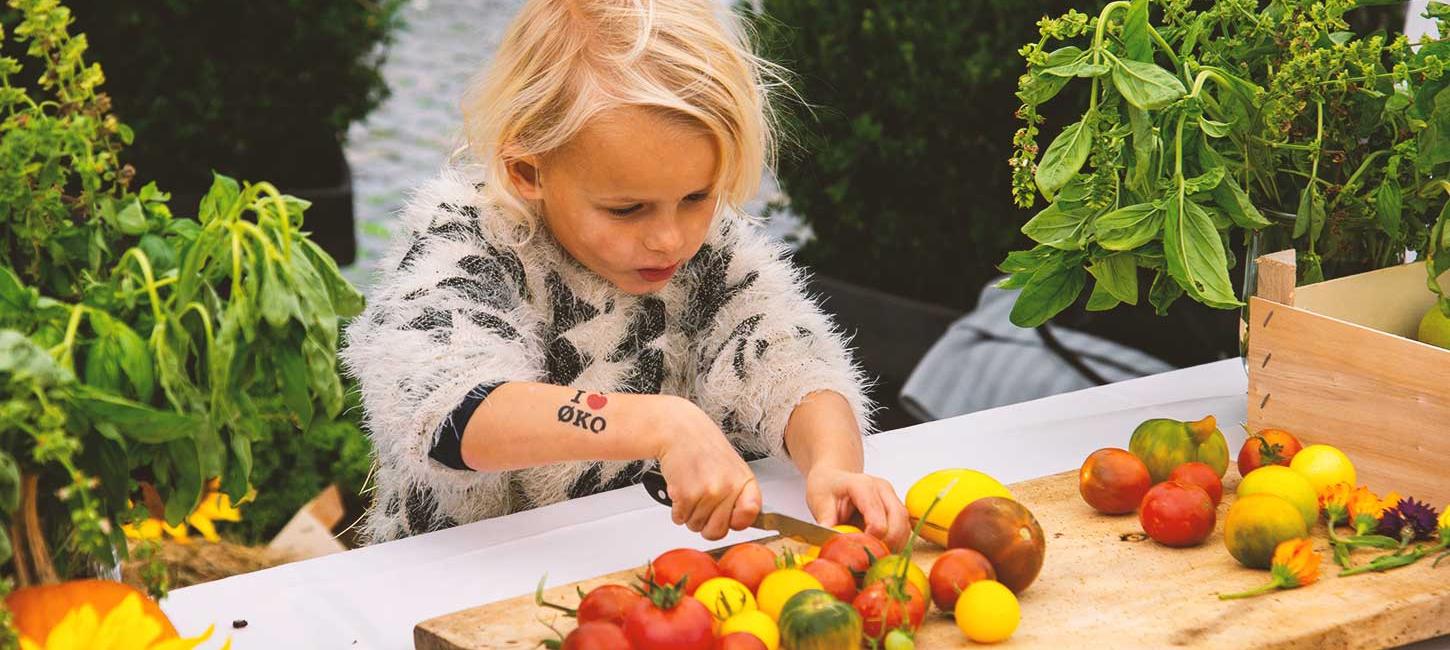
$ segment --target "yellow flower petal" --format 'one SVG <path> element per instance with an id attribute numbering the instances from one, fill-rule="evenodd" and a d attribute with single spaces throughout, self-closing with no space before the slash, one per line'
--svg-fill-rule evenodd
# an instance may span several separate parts
<path id="1" fill-rule="evenodd" d="M 162 632 L 160 623 L 145 615 L 139 594 L 134 593 L 125 597 L 120 604 L 111 610 L 101 622 L 88 647 L 97 649 L 114 650 L 147 650 Z"/>
<path id="2" fill-rule="evenodd" d="M 199 513 L 195 513 L 187 518 L 187 522 L 201 534 L 206 541 L 213 542 L 218 542 L 220 539 L 211 520 L 203 516 Z"/>

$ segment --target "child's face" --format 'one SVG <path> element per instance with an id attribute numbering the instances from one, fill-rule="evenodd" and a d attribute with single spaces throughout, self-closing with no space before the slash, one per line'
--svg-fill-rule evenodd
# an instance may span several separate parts
<path id="1" fill-rule="evenodd" d="M 622 108 L 603 113 L 586 125 L 568 145 L 543 157 L 514 162 L 509 174 L 521 197 L 541 202 L 543 219 L 553 235 L 576 260 L 623 291 L 638 295 L 662 289 L 677 269 L 700 249 L 716 210 L 717 188 L 713 187 L 718 156 L 715 140 L 700 130 L 640 108 Z"/>

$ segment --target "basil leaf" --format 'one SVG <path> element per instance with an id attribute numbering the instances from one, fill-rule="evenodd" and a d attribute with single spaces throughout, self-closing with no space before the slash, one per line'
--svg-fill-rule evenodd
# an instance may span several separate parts
<path id="1" fill-rule="evenodd" d="M 1211 216 L 1192 201 L 1183 202 L 1175 195 L 1168 199 L 1164 224 L 1164 245 L 1169 274 L 1195 299 L 1210 306 L 1220 308 L 1232 308 L 1241 306 L 1232 289 L 1227 271 L 1228 262 L 1219 232 L 1214 226 Z"/>
<path id="2" fill-rule="evenodd" d="M 1154 134 L 1151 121 L 1147 113 L 1140 109 L 1128 105 L 1127 110 L 1132 136 L 1133 165 L 1128 183 L 1129 187 L 1143 195 L 1148 195 L 1151 188 L 1151 165 L 1154 153 L 1158 148 L 1158 137 Z"/>
<path id="3" fill-rule="evenodd" d="M 1232 221 L 1236 225 L 1244 229 L 1257 230 L 1267 227 L 1271 224 L 1254 205 L 1232 174 L 1228 172 L 1227 163 L 1219 153 L 1206 143 L 1199 147 L 1199 161 L 1202 168 L 1224 167 L 1225 173 L 1221 183 L 1211 190 L 1214 201 Z"/>
<path id="4" fill-rule="evenodd" d="M 335 418 L 341 410 L 343 403 L 342 387 L 335 368 L 335 355 L 331 354 L 310 334 L 305 340 L 302 347 L 309 373 L 309 383 L 323 405 L 325 411 L 329 418 Z"/>
<path id="5" fill-rule="evenodd" d="M 228 215 L 240 197 L 240 187 L 236 181 L 226 176 L 213 172 L 213 182 L 208 192 L 201 200 L 198 211 L 198 220 L 203 226 L 215 219 Z"/>
<path id="6" fill-rule="evenodd" d="M 109 422 L 130 440 L 148 444 L 157 444 L 190 437 L 205 426 L 203 419 L 193 415 L 158 409 L 132 401 L 85 384 L 77 384 L 72 401 L 79 411 L 92 420 Z"/>
<path id="7" fill-rule="evenodd" d="M 1143 110 L 1153 110 L 1162 108 L 1184 96 L 1187 92 L 1182 83 L 1171 73 L 1155 64 L 1130 60 L 1119 60 L 1112 70 L 1112 80 L 1119 93 L 1132 105 Z"/>
<path id="8" fill-rule="evenodd" d="M 335 315 L 344 319 L 351 318 L 362 312 L 365 306 L 364 296 L 342 275 L 334 259 L 309 238 L 302 238 L 300 248 L 310 261 L 316 272 L 321 275 L 331 299 Z"/>
<path id="9" fill-rule="evenodd" d="M 134 236 L 146 232 L 148 225 L 142 205 L 136 197 L 132 196 L 116 214 L 116 226 L 122 234 Z"/>
<path id="10" fill-rule="evenodd" d="M 1300 201 L 1296 215 L 1296 219 L 1292 236 L 1296 239 L 1303 237 L 1306 233 L 1310 235 L 1311 240 L 1317 242 L 1326 218 L 1323 201 L 1319 194 L 1317 187 L 1312 185 L 1301 192 Z"/>
<path id="11" fill-rule="evenodd" d="M 1020 231 L 1038 243 L 1063 250 L 1078 250 L 1082 248 L 1087 220 L 1086 212 L 1079 210 L 1066 211 L 1060 208 L 1061 201 L 1050 204 L 1025 224 Z"/>
<path id="12" fill-rule="evenodd" d="M 1227 123 L 1213 120 L 1200 116 L 1198 121 L 1201 130 L 1206 134 L 1215 138 L 1223 138 L 1228 136 L 1231 131 L 1231 125 Z"/>
<path id="13" fill-rule="evenodd" d="M 274 264 L 269 260 L 263 264 L 263 277 L 260 288 L 259 303 L 263 318 L 274 328 L 279 330 L 284 328 L 291 317 L 296 314 L 301 321 L 301 311 L 298 301 L 298 294 L 285 280 L 287 275 L 277 273 Z"/>
<path id="14" fill-rule="evenodd" d="M 1215 166 L 1207 169 L 1203 174 L 1186 180 L 1184 185 L 1186 194 L 1196 194 L 1214 189 L 1222 182 L 1225 174 L 1225 170 L 1223 166 Z"/>
<path id="15" fill-rule="evenodd" d="M 1172 304 L 1183 295 L 1183 289 L 1166 273 L 1166 269 L 1158 272 L 1150 287 L 1149 294 L 1149 302 L 1154 308 L 1156 315 L 1165 316 Z"/>
<path id="16" fill-rule="evenodd" d="M 1100 282 L 1095 284 L 1090 296 L 1089 300 L 1085 307 L 1086 311 L 1093 312 L 1107 311 L 1115 308 L 1122 303 L 1108 291 L 1104 288 L 1103 284 Z"/>
<path id="17" fill-rule="evenodd" d="M 1397 180 L 1393 178 L 1386 178 L 1375 191 L 1374 200 L 1381 227 L 1393 239 L 1399 239 L 1402 220 L 1402 192 Z"/>
<path id="18" fill-rule="evenodd" d="M 1033 72 L 1028 77 L 1027 81 L 1023 82 L 1016 95 L 1025 104 L 1035 106 L 1046 102 L 1055 97 L 1068 82 L 1070 78 L 1042 74 L 1038 72 Z"/>
<path id="19" fill-rule="evenodd" d="M 999 270 L 1009 273 L 1035 272 L 1043 263 L 1049 260 L 1054 256 L 1053 249 L 1047 246 L 1038 246 L 1030 250 L 1010 252 L 1002 263 L 998 266 Z"/>
<path id="20" fill-rule="evenodd" d="M 204 479 L 196 446 L 190 439 L 178 439 L 167 443 L 167 454 L 171 461 L 171 468 L 173 472 L 171 490 L 165 497 L 164 517 L 169 525 L 178 525 L 199 506 Z"/>
<path id="21" fill-rule="evenodd" d="M 1111 66 L 1103 63 L 1094 63 L 1089 56 L 1085 55 L 1079 59 L 1067 64 L 1044 69 L 1042 72 L 1046 75 L 1068 78 L 1073 77 L 1087 78 L 1103 76 L 1111 72 Z"/>
<path id="22" fill-rule="evenodd" d="M 307 364 L 301 353 L 300 346 L 295 343 L 279 347 L 275 358 L 278 383 L 284 403 L 298 418 L 302 427 L 313 418 L 312 398 L 309 389 L 310 377 Z"/>
<path id="23" fill-rule="evenodd" d="M 1082 50 L 1078 47 L 1069 45 L 1055 50 L 1047 55 L 1045 63 L 1043 67 L 1054 67 L 1064 65 L 1082 58 L 1084 54 Z"/>
<path id="24" fill-rule="evenodd" d="M 7 515 L 14 513 L 19 508 L 20 488 L 20 479 L 18 466 L 14 458 L 7 452 L 0 450 L 0 511 Z M 0 535 L 8 539 L 9 535 Z"/>
<path id="25" fill-rule="evenodd" d="M 1136 306 L 1138 299 L 1138 287 L 1137 266 L 1132 255 L 1126 254 L 1115 254 L 1095 261 L 1087 270 L 1098 281 L 1096 286 L 1108 291 L 1116 300 Z"/>
<path id="26" fill-rule="evenodd" d="M 1080 264 L 1078 256 L 1068 259 L 1060 257 L 1036 271 L 1018 296 L 1010 315 L 1011 322 L 1019 327 L 1030 328 L 1039 326 L 1072 304 L 1084 289 L 1086 274 Z"/>
<path id="27" fill-rule="evenodd" d="M 1072 177 L 1078 173 L 1088 158 L 1094 133 L 1092 123 L 1094 117 L 1091 111 L 1083 120 L 1067 126 L 1051 143 L 1045 153 L 1035 175 L 1035 179 L 1040 191 L 1050 199 L 1058 190 L 1065 186 Z"/>
<path id="28" fill-rule="evenodd" d="M 1150 33 L 1149 20 L 1149 8 L 1147 0 L 1132 0 L 1124 19 L 1122 38 L 1124 42 L 1127 58 L 1137 61 L 1152 61 L 1153 47 Z"/>
<path id="29" fill-rule="evenodd" d="M 1117 251 L 1125 251 L 1134 249 L 1158 237 L 1162 230 L 1164 214 L 1161 205 L 1154 203 L 1142 203 L 1124 207 L 1096 218 L 1093 226 L 1097 243 L 1105 249 Z"/>

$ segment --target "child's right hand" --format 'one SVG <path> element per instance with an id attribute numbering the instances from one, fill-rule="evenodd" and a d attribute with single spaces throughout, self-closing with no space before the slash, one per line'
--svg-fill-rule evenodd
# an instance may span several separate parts
<path id="1" fill-rule="evenodd" d="M 639 412 L 641 432 L 658 442 L 660 470 L 669 486 L 669 496 L 673 502 L 672 514 L 674 523 L 685 526 L 709 540 L 719 540 L 731 530 L 743 530 L 753 523 L 761 508 L 761 495 L 753 473 L 712 419 L 690 400 L 673 396 L 647 395 L 651 402 Z"/>

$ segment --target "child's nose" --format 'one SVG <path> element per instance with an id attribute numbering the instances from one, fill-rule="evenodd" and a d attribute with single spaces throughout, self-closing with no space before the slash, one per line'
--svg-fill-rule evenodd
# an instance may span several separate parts
<path id="1" fill-rule="evenodd" d="M 645 247 L 654 252 L 669 253 L 679 249 L 683 242 L 683 234 L 677 222 L 676 215 L 672 214 L 661 214 L 660 218 L 654 219 L 652 223 L 647 226 L 644 241 Z"/>

